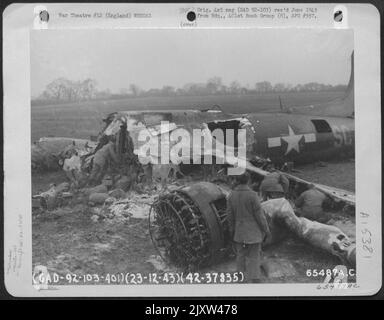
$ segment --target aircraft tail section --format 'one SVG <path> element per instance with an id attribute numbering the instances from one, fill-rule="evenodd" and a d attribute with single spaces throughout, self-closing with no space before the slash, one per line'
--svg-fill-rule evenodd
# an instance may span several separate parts
<path id="1" fill-rule="evenodd" d="M 346 92 L 346 96 L 349 96 L 347 95 L 352 94 L 353 96 L 354 84 L 354 52 L 352 52 L 351 57 L 351 72 L 349 81 L 348 86 Z"/>
<path id="2" fill-rule="evenodd" d="M 344 103 L 345 111 L 348 115 L 346 116 L 354 117 L 354 52 L 352 52 L 351 57 L 351 72 L 349 81 L 348 85 L 344 99 Z"/>
<path id="3" fill-rule="evenodd" d="M 341 117 L 354 117 L 354 52 L 352 52 L 351 57 L 351 72 L 349 82 L 344 96 L 323 104 L 299 107 L 294 107 L 289 109 L 290 112 L 293 113 L 318 116 Z"/>

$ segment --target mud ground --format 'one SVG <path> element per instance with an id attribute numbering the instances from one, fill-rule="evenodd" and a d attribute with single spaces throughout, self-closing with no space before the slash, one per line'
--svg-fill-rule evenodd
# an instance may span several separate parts
<path id="1" fill-rule="evenodd" d="M 102 275 L 124 273 L 137 273 L 146 274 L 158 271 L 152 262 L 148 262 L 158 255 L 150 239 L 147 219 L 139 219 L 131 218 L 124 221 L 109 219 L 94 222 L 91 218 L 94 213 L 91 208 L 84 204 L 78 203 L 47 212 L 34 213 L 32 221 L 33 261 L 33 266 L 40 265 L 47 266 L 49 270 L 65 277 L 69 273 L 78 275 L 93 274 Z M 309 277 L 305 274 L 308 269 L 313 270 L 332 269 L 341 263 L 338 259 L 313 248 L 297 239 L 291 238 L 264 249 L 264 261 L 278 261 L 278 265 L 283 266 L 273 277 L 264 276 L 264 282 L 285 283 L 319 283 L 324 281 L 324 276 Z M 355 178 L 353 161 L 322 163 L 318 165 L 309 165 L 298 167 L 296 175 L 308 180 L 354 191 Z M 34 194 L 47 189 L 52 182 L 59 183 L 66 180 L 61 172 L 36 175 L 32 176 L 32 189 Z M 346 215 L 335 213 L 332 222 L 354 239 L 355 235 L 354 218 Z M 234 271 L 235 261 L 231 260 L 201 271 Z M 73 282 L 75 278 L 71 277 L 61 282 L 68 285 L 68 279 Z"/>

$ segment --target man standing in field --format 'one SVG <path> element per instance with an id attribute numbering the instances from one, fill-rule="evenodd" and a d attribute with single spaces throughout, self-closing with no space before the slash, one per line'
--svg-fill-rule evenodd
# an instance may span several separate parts
<path id="1" fill-rule="evenodd" d="M 111 136 L 106 144 L 95 153 L 93 160 L 93 165 L 91 173 L 89 179 L 89 184 L 94 185 L 100 182 L 103 177 L 104 177 L 107 164 L 111 161 L 115 163 L 119 163 L 119 158 L 115 150 L 115 137 Z"/>
<path id="2" fill-rule="evenodd" d="M 260 268 L 261 262 L 261 246 L 266 237 L 270 237 L 270 231 L 259 200 L 257 193 L 251 190 L 248 185 L 249 177 L 248 172 L 237 177 L 237 185 L 227 199 L 227 213 L 229 224 L 229 229 L 235 243 L 237 259 L 236 257 L 237 271 L 244 272 L 246 281 L 257 283 L 261 281 L 261 272 Z"/>
<path id="3" fill-rule="evenodd" d="M 121 154 L 123 158 L 120 164 L 121 164 L 120 172 L 125 172 L 123 173 L 130 178 L 132 187 L 137 181 L 139 176 L 143 171 L 137 155 L 134 152 L 134 143 L 129 131 L 126 130 L 125 126 L 124 129 L 126 133 L 126 139 L 124 139 L 125 143 L 124 149 L 124 153 Z"/>

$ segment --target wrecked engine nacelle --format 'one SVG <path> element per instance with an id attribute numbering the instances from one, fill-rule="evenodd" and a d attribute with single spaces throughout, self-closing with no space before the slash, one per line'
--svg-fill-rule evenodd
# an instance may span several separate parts
<path id="1" fill-rule="evenodd" d="M 151 237 L 154 244 L 164 260 L 178 266 L 196 268 L 212 264 L 222 259 L 228 251 L 230 240 L 226 215 L 226 193 L 221 188 L 214 184 L 206 182 L 201 182 L 190 186 L 186 186 L 159 197 L 154 203 L 152 207 L 149 219 Z"/>
<path id="2" fill-rule="evenodd" d="M 210 265 L 218 262 L 231 252 L 231 242 L 226 211 L 226 197 L 227 191 L 212 183 L 206 182 L 202 182 L 183 187 L 160 196 L 153 204 L 149 217 L 149 224 L 152 241 L 164 260 L 177 266 L 192 269 Z M 314 247 L 338 257 L 344 263 L 355 265 L 356 261 L 356 255 L 355 244 L 341 230 L 336 227 L 297 217 L 289 203 L 286 199 L 282 198 L 263 202 L 262 206 L 273 236 L 265 244 L 269 244 L 279 242 L 290 233 Z"/>
<path id="3" fill-rule="evenodd" d="M 329 253 L 339 258 L 343 263 L 355 266 L 356 264 L 356 244 L 343 232 L 338 228 L 332 225 L 329 225 L 310 220 L 306 218 L 296 216 L 293 209 L 288 200 L 283 198 L 269 200 L 262 203 L 262 207 L 269 223 L 270 228 L 272 232 L 272 240 L 276 242 L 277 238 L 276 233 L 281 233 L 281 228 L 283 227 L 284 231 L 288 231 L 300 239 L 304 241 L 313 247 Z"/>

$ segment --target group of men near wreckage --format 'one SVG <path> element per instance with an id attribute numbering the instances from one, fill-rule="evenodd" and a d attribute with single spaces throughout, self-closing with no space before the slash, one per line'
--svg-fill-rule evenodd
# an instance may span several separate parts
<path id="1" fill-rule="evenodd" d="M 268 169 L 272 171 L 266 175 L 260 185 L 249 185 L 250 176 L 247 172 L 241 175 L 236 177 L 234 187 L 227 199 L 227 213 L 229 224 L 230 233 L 235 245 L 236 255 L 237 270 L 244 273 L 246 281 L 257 283 L 261 281 L 261 253 L 262 245 L 271 235 L 267 221 L 260 203 L 259 192 L 263 201 L 288 196 L 289 180 L 282 173 L 275 171 L 272 165 Z M 327 199 L 326 195 L 314 188 L 314 185 L 310 185 L 308 189 L 300 194 L 300 196 L 295 200 L 296 214 L 314 220 L 323 215 L 323 206 Z M 259 193 L 254 190 L 258 189 Z"/>
<path id="2" fill-rule="evenodd" d="M 245 274 L 246 281 L 256 283 L 261 281 L 261 253 L 262 245 L 271 235 L 266 218 L 262 208 L 259 193 L 263 201 L 288 196 L 289 181 L 285 175 L 275 170 L 271 163 L 267 168 L 268 173 L 260 184 L 250 184 L 250 177 L 247 172 L 235 178 L 235 184 L 227 199 L 227 211 L 230 233 L 235 245 L 237 269 Z M 90 186 L 98 184 L 103 178 L 110 163 L 117 165 L 121 164 L 133 168 L 137 157 L 133 152 L 134 148 L 132 139 L 128 133 L 125 140 L 124 155 L 119 155 L 116 151 L 117 140 L 115 136 L 108 136 L 104 142 L 94 155 L 92 169 L 86 183 Z M 296 213 L 312 220 L 316 220 L 323 212 L 323 205 L 328 198 L 311 184 L 295 201 Z M 64 161 L 63 168 L 71 182 L 78 181 L 74 168 L 80 169 L 80 162 L 76 151 L 72 150 Z"/>

